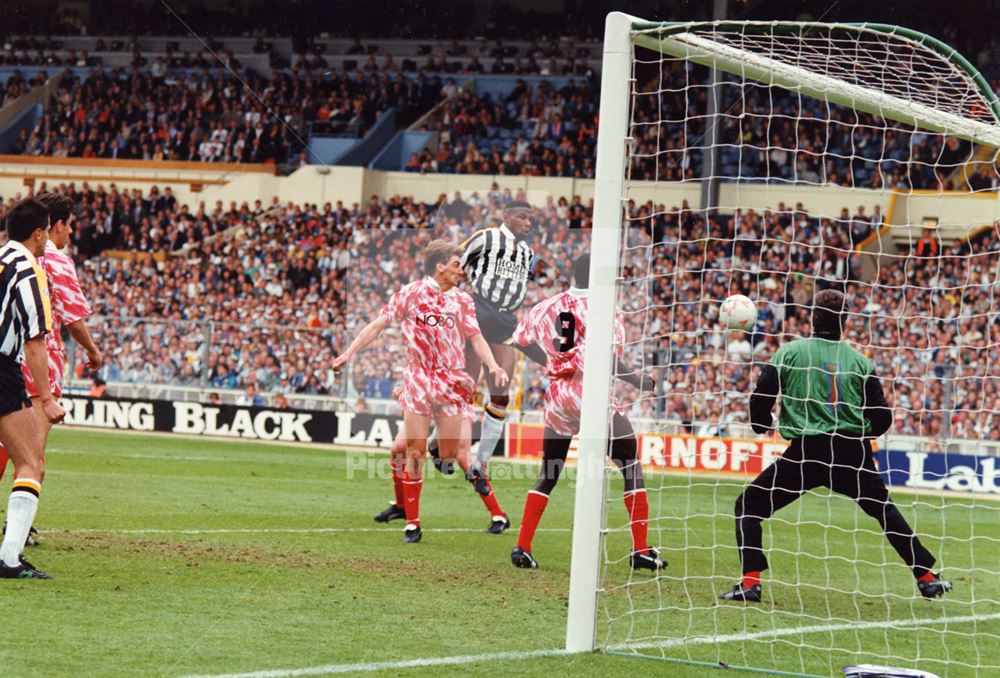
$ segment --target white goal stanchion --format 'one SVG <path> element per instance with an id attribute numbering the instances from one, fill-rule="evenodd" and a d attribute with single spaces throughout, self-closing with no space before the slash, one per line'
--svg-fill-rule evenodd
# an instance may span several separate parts
<path id="1" fill-rule="evenodd" d="M 983 77 L 952 48 L 926 35 L 886 25 L 761 22 L 654 23 L 616 12 L 607 19 L 602 81 L 588 326 L 566 646 L 569 651 L 603 650 L 708 666 L 726 666 L 800 675 L 839 675 L 846 665 L 880 664 L 952 676 L 1000 674 L 1000 236 L 996 150 L 1000 145 L 1000 104 Z M 809 335 L 812 301 L 825 288 L 844 292 L 848 300 L 844 339 L 871 362 L 892 408 L 893 428 L 875 442 L 875 457 L 898 509 L 955 589 L 943 598 L 922 599 L 912 574 L 874 519 L 849 498 L 821 488 L 808 492 L 764 521 L 763 547 L 769 558 L 761 604 L 720 602 L 719 595 L 741 579 L 733 506 L 746 485 L 785 448 L 781 440 L 754 435 L 749 428 L 749 398 L 762 367 L 783 343 Z M 649 504 L 649 541 L 671 564 L 661 573 L 629 570 L 630 526 L 621 502 L 621 477 L 606 463 L 612 403 L 623 398 L 633 419 L 655 422 L 638 431 Z M 718 306 L 733 293 L 752 298 L 760 316 L 751 332 L 727 332 L 718 325 Z M 622 349 L 626 364 L 654 373 L 658 388 L 641 396 L 615 379 L 613 354 Z M 614 313 L 626 319 L 626 346 L 612 346 Z M 830 407 L 839 408 L 836 370 L 830 372 Z"/>

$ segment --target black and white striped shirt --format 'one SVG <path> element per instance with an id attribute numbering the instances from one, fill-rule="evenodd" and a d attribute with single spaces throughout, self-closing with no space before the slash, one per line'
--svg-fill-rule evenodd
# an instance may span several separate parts
<path id="1" fill-rule="evenodd" d="M 42 267 L 28 249 L 19 242 L 10 241 L 0 249 L 0 354 L 18 361 L 25 341 L 51 331 L 52 325 L 50 301 L 46 275 Z"/>
<path id="2" fill-rule="evenodd" d="M 519 240 L 504 224 L 497 228 L 489 228 L 477 232 L 463 244 L 464 251 L 461 261 L 462 266 L 475 294 L 501 311 L 512 311 L 520 306 L 524 299 L 531 274 L 534 253 L 526 242 Z"/>

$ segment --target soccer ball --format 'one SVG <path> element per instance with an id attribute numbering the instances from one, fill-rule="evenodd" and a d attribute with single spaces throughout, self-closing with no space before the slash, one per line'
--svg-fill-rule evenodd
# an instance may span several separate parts
<path id="1" fill-rule="evenodd" d="M 744 295 L 738 294 L 731 296 L 724 300 L 721 306 L 719 317 L 720 321 L 727 329 L 748 331 L 755 325 L 757 318 L 757 310 L 753 301 Z"/>

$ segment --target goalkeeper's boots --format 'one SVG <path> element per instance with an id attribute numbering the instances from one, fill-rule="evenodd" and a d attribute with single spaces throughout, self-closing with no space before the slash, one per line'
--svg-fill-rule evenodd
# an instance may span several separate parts
<path id="1" fill-rule="evenodd" d="M 33 526 L 30 527 L 28 535 L 25 542 L 25 547 L 38 545 L 41 541 L 38 531 Z M 5 519 L 2 526 L 2 531 L 5 536 L 7 527 L 7 523 Z"/>
<path id="2" fill-rule="evenodd" d="M 389 507 L 374 516 L 374 521 L 381 523 L 386 523 L 395 520 L 405 518 L 405 512 L 403 508 L 394 503 L 390 503 Z"/>
<path id="3" fill-rule="evenodd" d="M 490 524 L 485 531 L 490 534 L 500 534 L 510 527 L 510 522 L 506 514 L 503 514 L 498 516 L 493 516 Z"/>
<path id="4" fill-rule="evenodd" d="M 409 524 L 404 528 L 403 543 L 416 543 L 420 541 L 422 537 L 422 531 L 420 525 Z"/>
<path id="5" fill-rule="evenodd" d="M 919 581 L 917 583 L 919 591 L 923 597 L 930 599 L 943 596 L 943 594 L 952 590 L 952 585 L 950 581 L 942 579 L 938 573 L 933 573 L 933 579 L 925 582 Z"/>
<path id="6" fill-rule="evenodd" d="M 52 575 L 39 571 L 27 561 L 22 556 L 18 566 L 14 567 L 9 567 L 0 560 L 0 578 L 19 579 L 52 579 Z"/>
<path id="7" fill-rule="evenodd" d="M 649 548 L 643 552 L 633 551 L 630 556 L 630 564 L 632 569 L 646 569 L 654 571 L 665 569 L 668 564 L 666 560 L 662 558 L 654 548 Z"/>
<path id="8" fill-rule="evenodd" d="M 520 546 L 515 546 L 511 553 L 511 560 L 513 565 L 519 568 L 526 569 L 535 569 L 539 566 L 530 552 L 523 550 Z"/>
<path id="9" fill-rule="evenodd" d="M 720 595 L 720 599 L 730 601 L 736 601 L 760 603 L 762 590 L 761 585 L 755 585 L 747 587 L 741 582 L 728 591 Z"/>
<path id="10" fill-rule="evenodd" d="M 490 488 L 484 471 L 475 467 L 471 467 L 467 473 L 467 479 L 473 486 L 476 492 L 483 496 L 488 496 L 490 493 Z"/>

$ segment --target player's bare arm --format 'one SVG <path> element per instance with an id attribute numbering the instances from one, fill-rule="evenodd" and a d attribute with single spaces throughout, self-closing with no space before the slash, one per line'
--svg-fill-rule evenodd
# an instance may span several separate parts
<path id="1" fill-rule="evenodd" d="M 487 343 L 480 333 L 469 339 L 476 355 L 480 360 L 485 368 L 490 374 L 497 385 L 501 387 L 506 387 L 509 382 L 509 376 L 497 362 Z"/>
<path id="2" fill-rule="evenodd" d="M 24 347 L 25 360 L 38 387 L 42 409 L 49 422 L 53 424 L 62 421 L 65 416 L 65 411 L 51 393 L 48 376 L 47 353 L 43 335 L 38 335 L 25 342 Z"/>
<path id="3" fill-rule="evenodd" d="M 342 368 L 354 355 L 368 346 L 385 330 L 388 324 L 385 320 L 378 318 L 366 325 L 343 353 L 334 360 L 333 365 L 333 369 L 338 370 Z"/>
<path id="4" fill-rule="evenodd" d="M 87 354 L 87 361 L 88 365 L 92 371 L 99 370 L 103 363 L 103 356 L 93 339 L 87 327 L 84 319 L 66 325 L 66 329 L 74 340 L 84 349 Z"/>

